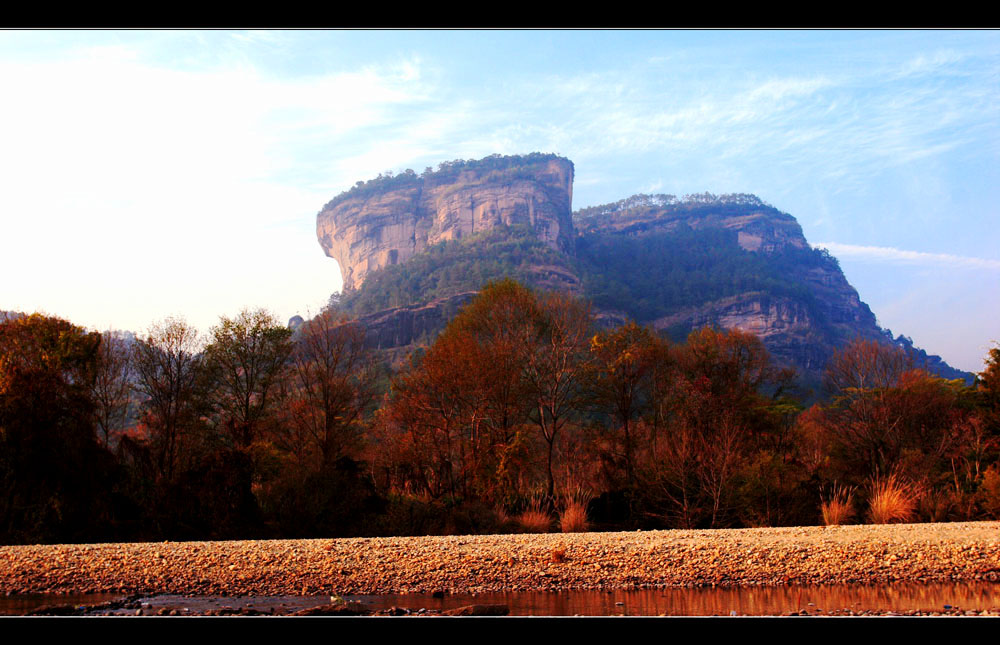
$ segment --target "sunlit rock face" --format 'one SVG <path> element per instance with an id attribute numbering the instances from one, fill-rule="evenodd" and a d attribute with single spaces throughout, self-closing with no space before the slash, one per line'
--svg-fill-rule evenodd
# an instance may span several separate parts
<path id="1" fill-rule="evenodd" d="M 527 226 L 535 231 L 538 238 L 554 249 L 567 253 L 572 252 L 574 233 L 571 215 L 573 164 L 568 160 L 551 156 L 536 158 L 498 157 L 496 166 L 407 176 L 395 182 L 386 181 L 386 190 L 364 190 L 348 191 L 332 201 L 317 215 L 317 237 L 326 254 L 339 262 L 345 290 L 358 289 L 370 272 L 386 266 L 404 263 L 430 246 L 446 240 L 460 239 L 501 226 Z"/>
<path id="2" fill-rule="evenodd" d="M 365 280 L 386 267 L 405 264 L 437 244 L 516 226 L 557 253 L 522 266 L 522 280 L 535 289 L 565 292 L 592 300 L 596 325 L 613 328 L 633 318 L 681 341 L 688 331 L 706 326 L 749 331 L 761 338 L 777 363 L 793 367 L 815 384 L 834 351 L 859 337 L 905 347 L 921 366 L 948 378 L 971 378 L 912 345 L 910 340 L 880 328 L 873 313 L 846 279 L 834 257 L 811 249 L 796 219 L 752 195 L 690 195 L 682 199 L 667 195 L 637 195 L 609 204 L 572 211 L 573 163 L 559 156 L 537 154 L 445 163 L 420 175 L 411 172 L 364 182 L 331 200 L 317 216 L 317 237 L 326 254 L 339 262 L 346 292 L 369 294 L 380 281 L 374 277 L 364 289 Z M 361 312 L 370 345 L 383 349 L 414 347 L 429 343 L 481 286 L 471 283 L 453 291 L 410 294 L 395 307 Z M 704 262 L 714 248 L 716 257 L 743 256 L 747 267 L 768 266 L 772 277 L 779 274 L 784 287 L 716 288 L 723 282 L 704 283 L 685 306 L 654 297 L 648 280 L 644 291 L 635 284 L 671 270 L 670 258 L 685 255 Z M 605 255 L 589 256 L 583 251 L 597 239 L 613 248 L 640 248 L 644 239 L 718 240 L 707 246 L 675 246 L 660 265 L 624 276 L 621 266 L 633 266 L 635 256 L 620 253 L 613 262 Z M 618 274 L 612 291 L 629 295 L 611 304 L 601 302 L 602 280 Z M 656 314 L 640 315 L 653 300 L 659 305 Z M 495 260 L 486 251 L 475 266 Z M 644 299 L 645 309 L 632 305 Z"/>
<path id="3" fill-rule="evenodd" d="M 854 320 L 842 325 L 844 334 L 855 332 L 862 336 L 878 337 L 878 329 L 868 308 L 844 309 L 835 302 L 823 312 L 818 312 L 792 298 L 772 296 L 757 292 L 748 292 L 686 309 L 651 322 L 656 330 L 665 331 L 680 327 L 695 329 L 707 326 L 725 329 L 739 329 L 753 333 L 761 339 L 773 357 L 782 363 L 794 366 L 805 372 L 822 370 L 837 339 L 829 327 L 831 310 L 838 309 L 842 318 Z"/>

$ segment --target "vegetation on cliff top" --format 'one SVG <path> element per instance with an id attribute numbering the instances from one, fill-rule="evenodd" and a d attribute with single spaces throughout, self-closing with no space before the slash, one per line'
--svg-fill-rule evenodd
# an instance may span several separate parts
<path id="1" fill-rule="evenodd" d="M 477 160 L 459 160 L 441 162 L 435 170 L 429 166 L 419 176 L 413 169 L 407 169 L 401 173 L 395 174 L 391 171 L 379 174 L 376 178 L 366 181 L 359 181 L 351 188 L 335 197 L 323 207 L 323 211 L 329 210 L 349 199 L 365 198 L 405 188 L 420 187 L 432 187 L 456 182 L 461 172 L 472 172 L 478 174 L 480 183 L 507 182 L 519 179 L 533 180 L 538 178 L 537 170 L 538 166 L 553 160 L 560 160 L 567 163 L 572 167 L 572 162 L 565 158 L 552 154 L 535 152 L 525 155 L 504 156 L 496 154 Z"/>
<path id="2" fill-rule="evenodd" d="M 762 210 L 788 218 L 790 217 L 754 195 L 741 193 L 717 195 L 705 193 L 687 195 L 682 200 L 670 194 L 636 194 L 616 202 L 579 209 L 573 213 L 574 224 L 580 232 L 601 227 L 616 219 L 657 212 L 662 216 L 689 216 L 701 214 L 711 214 L 719 216 L 743 215 L 751 210 L 758 211 Z"/>

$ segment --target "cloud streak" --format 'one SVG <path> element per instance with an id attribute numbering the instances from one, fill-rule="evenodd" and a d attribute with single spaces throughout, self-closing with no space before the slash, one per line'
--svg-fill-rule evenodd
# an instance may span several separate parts
<path id="1" fill-rule="evenodd" d="M 827 248 L 834 256 L 844 256 L 879 262 L 902 263 L 960 268 L 970 268 L 1000 271 L 1000 260 L 996 260 L 947 254 L 931 253 L 899 249 L 890 247 L 870 246 L 843 244 L 832 242 L 822 242 L 811 245 L 815 248 Z"/>

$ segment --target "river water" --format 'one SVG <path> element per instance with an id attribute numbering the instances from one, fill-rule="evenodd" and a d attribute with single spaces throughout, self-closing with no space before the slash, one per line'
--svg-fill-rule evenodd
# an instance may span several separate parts
<path id="1" fill-rule="evenodd" d="M 967 582 L 962 583 L 900 584 L 876 586 L 845 585 L 720 588 L 693 588 L 620 591 L 524 592 L 432 595 L 420 594 L 344 597 L 372 610 L 400 607 L 416 612 L 421 609 L 445 610 L 472 604 L 506 604 L 513 616 L 730 616 L 772 616 L 804 611 L 817 615 L 836 613 L 873 611 L 878 612 L 986 610 L 1000 607 L 1000 583 Z M 329 596 L 308 597 L 294 596 L 270 597 L 191 597 L 172 595 L 157 595 L 140 599 L 144 612 L 155 614 L 161 609 L 175 609 L 181 614 L 195 614 L 224 607 L 253 609 L 283 613 L 330 603 Z M 123 597 L 115 594 L 36 594 L 0 597 L 0 615 L 22 615 L 45 605 L 92 605 Z"/>

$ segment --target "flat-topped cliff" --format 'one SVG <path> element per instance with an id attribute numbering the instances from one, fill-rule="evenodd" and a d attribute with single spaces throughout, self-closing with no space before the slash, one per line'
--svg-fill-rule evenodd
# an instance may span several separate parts
<path id="1" fill-rule="evenodd" d="M 569 160 L 551 155 L 530 155 L 514 157 L 493 156 L 476 162 L 454 162 L 442 164 L 438 171 L 417 175 L 411 171 L 358 184 L 326 205 L 317 217 L 317 236 L 326 254 L 339 262 L 345 290 L 357 289 L 372 271 L 406 262 L 415 255 L 438 243 L 465 238 L 500 227 L 529 227 L 539 239 L 552 249 L 572 253 L 574 234 L 571 216 L 573 165 Z"/>
<path id="2" fill-rule="evenodd" d="M 536 289 L 564 291 L 590 300 L 599 325 L 615 326 L 630 318 L 682 341 L 691 330 L 706 326 L 743 329 L 758 335 L 778 362 L 795 367 L 815 385 L 834 350 L 859 337 L 904 347 L 922 365 L 946 378 L 972 378 L 879 327 L 875 316 L 843 274 L 836 259 L 825 250 L 811 248 L 795 218 L 752 195 L 640 195 L 572 212 L 573 163 L 559 156 L 535 153 L 524 156 L 495 156 L 476 161 L 446 162 L 419 175 L 410 171 L 361 183 L 330 201 L 317 216 L 317 236 L 326 253 L 339 262 L 345 285 L 337 305 L 365 321 L 372 344 L 383 349 L 431 342 L 463 302 L 489 281 L 510 276 Z"/>

